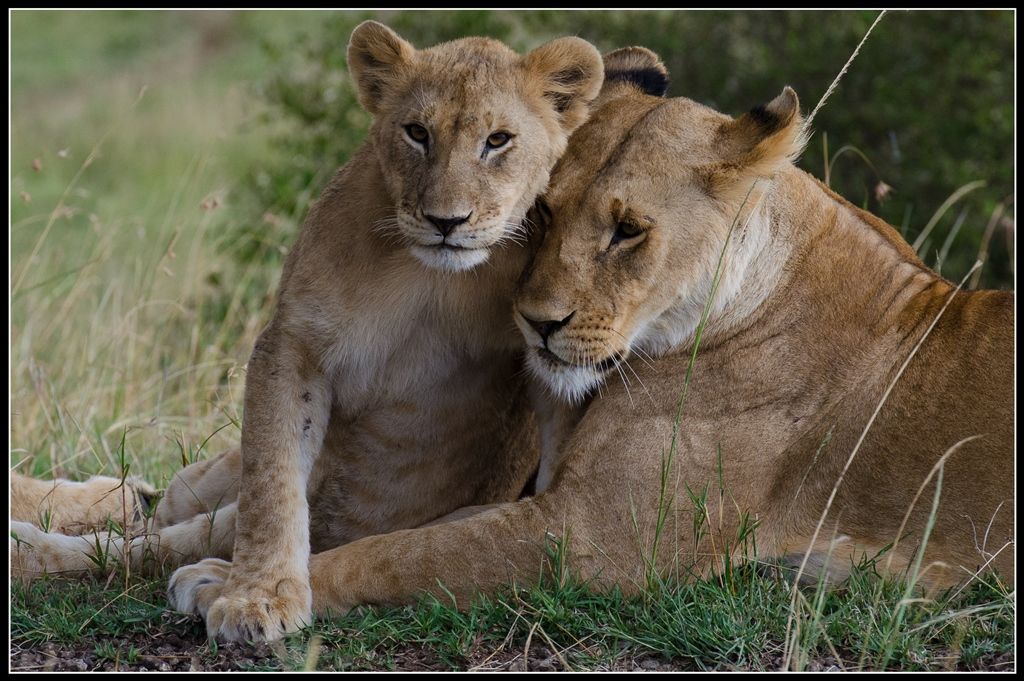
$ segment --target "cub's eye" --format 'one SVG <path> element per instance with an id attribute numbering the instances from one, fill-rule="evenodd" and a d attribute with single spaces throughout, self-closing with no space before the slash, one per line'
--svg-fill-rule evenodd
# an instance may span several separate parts
<path id="1" fill-rule="evenodd" d="M 421 125 L 413 123 L 405 126 L 405 130 L 410 139 L 422 145 L 426 144 L 429 138 L 429 132 Z"/>
<path id="2" fill-rule="evenodd" d="M 619 222 L 616 227 L 616 230 L 609 245 L 611 246 L 623 241 L 629 240 L 642 235 L 644 230 L 635 225 L 624 222 Z"/>
<path id="3" fill-rule="evenodd" d="M 488 149 L 497 149 L 506 145 L 513 137 L 510 133 L 502 131 L 497 131 L 488 136 L 486 143 Z"/>

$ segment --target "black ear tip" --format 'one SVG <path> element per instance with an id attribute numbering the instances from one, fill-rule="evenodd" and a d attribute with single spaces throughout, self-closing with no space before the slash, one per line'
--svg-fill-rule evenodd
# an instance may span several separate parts
<path id="1" fill-rule="evenodd" d="M 798 112 L 799 104 L 795 91 L 787 85 L 780 95 L 767 104 L 757 106 L 750 110 L 747 115 L 754 123 L 766 133 L 772 133 L 786 126 Z"/>
<path id="2" fill-rule="evenodd" d="M 747 112 L 751 119 L 761 127 L 767 129 L 773 129 L 779 125 L 779 119 L 766 105 L 758 105 Z"/>
<path id="3" fill-rule="evenodd" d="M 669 86 L 669 76 L 668 71 L 656 53 L 646 48 L 635 46 L 618 49 L 604 56 L 606 82 L 618 81 L 633 84 L 647 94 L 660 97 L 665 95 Z"/>
<path id="4" fill-rule="evenodd" d="M 667 73 L 656 69 L 635 69 L 627 71 L 606 71 L 605 76 L 606 80 L 628 82 L 638 87 L 646 94 L 661 97 L 665 95 L 669 86 L 669 79 Z"/>

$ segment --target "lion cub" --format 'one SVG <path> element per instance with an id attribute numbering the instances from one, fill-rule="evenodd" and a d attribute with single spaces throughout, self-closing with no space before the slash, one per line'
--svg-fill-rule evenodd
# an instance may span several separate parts
<path id="1" fill-rule="evenodd" d="M 558 39 L 522 57 L 490 38 L 466 38 L 419 51 L 383 25 L 368 21 L 354 30 L 347 54 L 361 104 L 375 117 L 366 143 L 335 177 L 311 211 L 285 266 L 274 318 L 258 340 L 248 366 L 241 448 L 241 475 L 232 568 L 222 595 L 207 612 L 208 633 L 230 639 L 272 638 L 311 621 L 310 549 L 322 550 L 365 536 L 420 525 L 463 506 L 517 499 L 537 463 L 529 412 L 517 377 L 519 340 L 511 323 L 511 295 L 528 253 L 513 242 L 523 238 L 522 219 L 546 183 L 573 130 L 583 122 L 604 78 L 601 57 L 592 44 L 573 38 Z"/>
<path id="2" fill-rule="evenodd" d="M 491 38 L 464 38 L 419 51 L 384 25 L 366 21 L 354 30 L 348 50 L 349 67 L 362 106 L 375 117 L 366 143 L 337 173 L 311 210 L 284 267 L 273 319 L 259 337 L 248 365 L 241 449 L 182 472 L 162 505 L 161 551 L 188 561 L 211 555 L 233 558 L 230 576 L 207 618 L 209 634 L 229 639 L 273 639 L 310 621 L 309 554 L 374 534 L 421 525 L 462 507 L 517 499 L 537 465 L 537 445 L 520 365 L 522 341 L 513 324 L 511 295 L 527 260 L 525 214 L 545 186 L 571 132 L 584 121 L 603 81 L 602 57 L 592 45 L 578 38 L 555 39 L 522 57 Z M 168 597 L 176 608 L 191 609 L 187 596 L 173 589 Z M 205 513 L 221 502 L 212 521 Z"/>

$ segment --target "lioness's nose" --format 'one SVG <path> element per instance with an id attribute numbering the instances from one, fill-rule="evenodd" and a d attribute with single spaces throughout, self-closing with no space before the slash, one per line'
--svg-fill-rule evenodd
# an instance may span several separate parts
<path id="1" fill-rule="evenodd" d="M 425 215 L 426 219 L 434 225 L 442 236 L 446 237 L 458 226 L 468 221 L 472 213 L 459 217 L 454 217 L 446 218 L 430 215 Z"/>
<path id="2" fill-rule="evenodd" d="M 540 321 L 531 319 L 523 314 L 523 318 L 538 332 L 546 346 L 546 344 L 549 336 L 559 329 L 567 325 L 575 314 L 574 311 L 561 320 L 548 320 Z"/>

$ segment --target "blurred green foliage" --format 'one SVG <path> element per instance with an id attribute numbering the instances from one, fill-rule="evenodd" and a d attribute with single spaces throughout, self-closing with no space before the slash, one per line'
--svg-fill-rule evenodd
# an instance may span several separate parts
<path id="1" fill-rule="evenodd" d="M 264 43 L 271 66 L 257 86 L 269 107 L 263 120 L 274 132 L 275 161 L 254 172 L 247 184 L 256 218 L 236 235 L 250 245 L 238 251 L 248 258 L 276 257 L 278 245 L 288 243 L 308 204 L 329 177 L 362 142 L 370 118 L 358 108 L 346 71 L 345 52 L 349 32 L 359 21 L 372 17 L 387 23 L 419 48 L 466 35 L 489 35 L 523 52 L 555 36 L 571 34 L 593 41 L 603 52 L 633 43 L 649 47 L 660 55 L 672 74 L 671 96 L 687 96 L 734 115 L 773 98 L 786 83 L 797 89 L 806 112 L 820 99 L 878 13 L 870 11 L 703 12 L 683 11 L 536 11 L 528 12 L 452 11 L 407 12 L 335 13 L 281 41 Z M 1013 166 L 1013 14 L 1005 11 L 963 12 L 892 12 L 885 16 L 815 122 L 815 133 L 800 166 L 823 179 L 831 164 L 830 182 L 838 192 L 897 226 L 912 243 L 944 200 L 960 187 L 976 179 L 987 182 L 947 211 L 922 245 L 922 256 L 931 267 L 959 217 L 960 223 L 941 272 L 958 280 L 976 259 L 988 220 L 999 203 L 1006 200 L 1012 214 Z M 1013 286 L 1009 252 L 1014 225 L 1008 216 L 996 226 L 982 283 L 989 287 Z M 875 196 L 879 181 L 895 188 L 883 201 Z"/>
<path id="2" fill-rule="evenodd" d="M 806 112 L 818 101 L 877 15 L 872 11 L 608 11 L 168 12 L 13 12 L 11 57 L 13 198 L 26 190 L 37 202 L 13 201 L 12 222 L 33 216 L 41 202 L 58 197 L 76 166 L 51 156 L 60 146 L 84 154 L 144 84 L 149 93 L 131 115 L 136 137 L 152 137 L 148 144 L 126 136 L 119 125 L 105 148 L 106 166 L 89 168 L 92 198 L 76 197 L 80 215 L 133 215 L 140 196 L 153 205 L 175 192 L 181 170 L 193 157 L 212 155 L 230 189 L 220 231 L 222 252 L 241 265 L 266 264 L 265 277 L 254 273 L 251 290 L 259 301 L 308 206 L 337 167 L 362 143 L 370 119 L 357 105 L 346 70 L 345 51 L 351 29 L 364 18 L 381 19 L 420 48 L 467 35 L 491 35 L 524 52 L 560 34 L 580 35 L 606 51 L 635 43 L 657 51 L 672 73 L 671 96 L 687 96 L 734 115 L 772 98 L 786 83 L 796 88 Z M 1013 12 L 888 12 L 816 119 L 814 136 L 800 164 L 845 196 L 894 224 L 913 243 L 948 196 L 974 180 L 986 182 L 947 210 L 921 245 L 925 262 L 936 267 L 938 252 L 949 250 L 940 272 L 958 280 L 974 261 L 990 218 L 1001 202 L 1008 209 L 994 226 L 982 286 L 1012 288 L 1013 188 Z M 33 232 L 15 230 L 14 253 L 31 248 Z M 50 169 L 67 165 L 67 172 L 25 172 L 36 156 Z M 895 188 L 883 202 L 874 194 L 880 180 Z M 124 192 L 129 176 L 135 193 Z"/>

